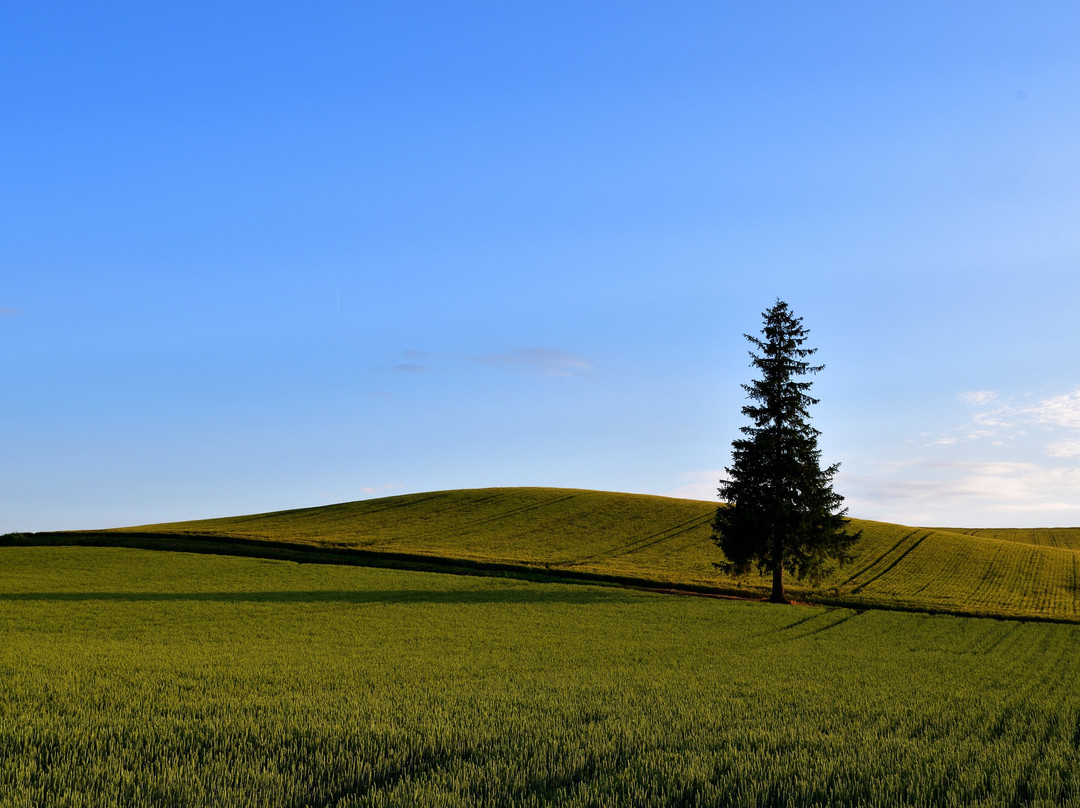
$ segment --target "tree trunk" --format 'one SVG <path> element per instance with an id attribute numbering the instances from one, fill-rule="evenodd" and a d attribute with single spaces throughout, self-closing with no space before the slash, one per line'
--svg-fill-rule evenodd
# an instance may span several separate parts
<path id="1" fill-rule="evenodd" d="M 772 592 L 770 598 L 770 602 L 775 603 L 787 604 L 790 602 L 787 598 L 784 590 L 783 575 L 783 569 L 782 565 L 777 565 L 773 571 L 773 575 Z"/>

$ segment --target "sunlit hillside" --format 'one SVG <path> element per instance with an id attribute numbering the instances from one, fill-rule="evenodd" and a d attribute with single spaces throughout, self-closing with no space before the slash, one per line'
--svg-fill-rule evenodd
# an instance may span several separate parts
<path id="1" fill-rule="evenodd" d="M 640 495 L 553 488 L 498 488 L 423 493 L 256 515 L 142 526 L 51 539 L 277 555 L 286 549 L 294 559 L 317 550 L 321 561 L 340 559 L 354 563 L 424 564 L 436 568 L 456 563 L 473 571 L 602 578 L 619 582 L 757 596 L 767 593 L 767 580 L 755 575 L 741 581 L 724 575 L 712 565 L 721 555 L 710 539 L 710 521 L 715 507 L 706 502 Z M 966 530 L 914 527 L 854 519 L 851 528 L 863 530 L 852 564 L 829 571 L 820 582 L 790 580 L 789 593 L 799 599 L 856 606 L 1080 621 L 1080 529 Z"/>

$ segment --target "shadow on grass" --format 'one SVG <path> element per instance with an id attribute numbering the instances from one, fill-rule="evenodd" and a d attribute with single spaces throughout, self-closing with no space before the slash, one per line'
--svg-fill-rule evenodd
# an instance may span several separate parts
<path id="1" fill-rule="evenodd" d="M 437 591 L 418 589 L 388 590 L 333 590 L 222 592 L 42 592 L 0 593 L 0 602 L 50 601 L 55 602 L 93 602 L 116 601 L 141 602 L 209 602 L 234 603 L 343 603 L 366 604 L 389 603 L 480 604 L 493 603 L 520 604 L 545 603 L 584 604 L 633 600 L 641 597 L 623 590 L 563 589 L 530 588 L 519 590 L 459 590 Z"/>

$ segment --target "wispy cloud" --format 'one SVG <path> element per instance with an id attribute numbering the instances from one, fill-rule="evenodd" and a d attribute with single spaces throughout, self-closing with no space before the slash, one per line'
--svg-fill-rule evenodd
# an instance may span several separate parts
<path id="1" fill-rule="evenodd" d="M 958 396 L 963 402 L 972 406 L 983 406 L 998 397 L 998 392 L 983 390 L 985 391 L 973 391 L 960 393 Z"/>
<path id="2" fill-rule="evenodd" d="M 1039 524 L 1080 524 L 1080 468 L 1074 461 L 1080 457 L 1080 389 L 1044 397 L 1004 397 L 993 391 L 974 391 L 958 394 L 958 398 L 974 409 L 969 421 L 937 437 L 923 435 L 926 456 L 903 464 L 880 465 L 876 476 L 845 477 L 851 487 L 853 510 L 880 518 L 912 524 L 956 524 L 1004 526 L 1007 521 L 1018 527 Z"/>
<path id="3" fill-rule="evenodd" d="M 855 515 L 910 524 L 961 524 L 968 527 L 991 526 L 1050 526 L 1049 522 L 1080 522 L 1080 468 L 1042 465 L 1038 463 L 1014 461 L 980 462 L 908 461 L 884 464 L 875 476 L 839 474 L 836 488 L 846 495 Z"/>
<path id="4" fill-rule="evenodd" d="M 420 373 L 428 370 L 429 366 L 423 364 L 413 363 L 403 363 L 391 366 L 387 369 L 394 372 L 411 373 Z"/>
<path id="5" fill-rule="evenodd" d="M 1080 439 L 1053 442 L 1046 447 L 1046 454 L 1052 457 L 1063 458 L 1080 458 Z"/>
<path id="6" fill-rule="evenodd" d="M 994 391 L 977 391 L 958 394 L 959 399 L 980 410 L 972 415 L 970 423 L 954 429 L 946 436 L 933 441 L 931 445 L 943 446 L 958 442 L 986 441 L 997 447 L 1026 436 L 1043 436 L 1045 453 L 1051 457 L 1068 457 L 1079 456 L 1076 448 L 1080 440 L 1080 388 L 1073 391 L 1044 398 L 1033 402 L 1029 400 L 1001 399 Z"/>
<path id="7" fill-rule="evenodd" d="M 1031 406 L 1016 409 L 1018 415 L 1037 425 L 1080 430 L 1080 389 L 1068 393 L 1051 397 Z"/>
<path id="8" fill-rule="evenodd" d="M 477 357 L 477 361 L 494 366 L 500 366 L 520 369 L 533 372 L 538 372 L 550 377 L 586 377 L 594 375 L 595 365 L 589 360 L 577 354 L 551 349 L 529 348 L 520 349 L 504 354 L 489 354 Z"/>
<path id="9" fill-rule="evenodd" d="M 0 307 L 0 316 L 14 316 L 22 313 L 18 310 L 13 308 L 4 307 Z"/>

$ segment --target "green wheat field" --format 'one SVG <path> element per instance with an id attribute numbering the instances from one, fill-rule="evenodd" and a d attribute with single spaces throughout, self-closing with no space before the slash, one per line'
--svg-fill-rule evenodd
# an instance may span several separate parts
<path id="1" fill-rule="evenodd" d="M 0 548 L 0 806 L 542 806 L 981 806 L 1080 805 L 1080 593 L 1077 582 L 1080 528 L 1022 531 L 924 528 L 854 521 L 863 531 L 854 562 L 816 582 L 792 583 L 791 592 L 812 605 L 786 606 L 657 590 L 761 596 L 765 582 L 728 580 L 711 566 L 719 553 L 707 539 L 713 506 L 703 502 L 559 489 L 491 489 L 413 495 L 273 514 L 95 532 L 7 536 Z"/>

